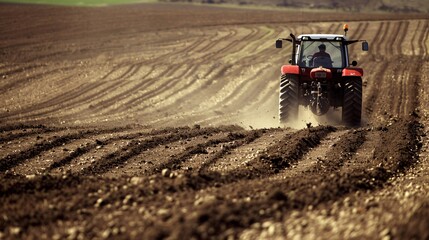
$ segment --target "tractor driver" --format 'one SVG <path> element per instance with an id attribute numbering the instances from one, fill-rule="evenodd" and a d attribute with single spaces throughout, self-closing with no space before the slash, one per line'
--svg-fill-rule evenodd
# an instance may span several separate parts
<path id="1" fill-rule="evenodd" d="M 332 67 L 332 61 L 329 53 L 326 52 L 326 45 L 322 43 L 318 46 L 319 50 L 319 52 L 314 53 L 312 58 L 313 66 L 316 67 L 322 66 L 325 67 Z"/>

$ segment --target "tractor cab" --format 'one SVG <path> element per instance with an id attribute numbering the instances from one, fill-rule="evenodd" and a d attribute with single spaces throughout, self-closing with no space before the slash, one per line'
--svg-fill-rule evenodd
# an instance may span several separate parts
<path id="1" fill-rule="evenodd" d="M 327 68 L 345 68 L 348 64 L 347 49 L 345 45 L 346 40 L 344 36 L 340 35 L 314 34 L 309 34 L 307 35 L 302 35 L 298 36 L 297 40 L 298 40 L 296 61 L 300 67 L 311 68 L 316 68 L 320 67 Z"/>

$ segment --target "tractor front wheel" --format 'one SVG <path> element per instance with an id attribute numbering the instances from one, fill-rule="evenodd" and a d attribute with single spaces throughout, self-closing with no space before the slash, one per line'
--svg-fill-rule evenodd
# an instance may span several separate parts
<path id="1" fill-rule="evenodd" d="M 362 101 L 362 79 L 359 77 L 351 77 L 345 79 L 344 84 L 344 94 L 342 112 L 342 120 L 345 125 L 353 127 L 359 126 L 361 123 Z"/>
<path id="2" fill-rule="evenodd" d="M 297 76 L 286 74 L 281 76 L 280 86 L 279 103 L 279 113 L 280 123 L 286 123 L 297 119 L 298 115 L 299 105 L 299 81 Z"/>

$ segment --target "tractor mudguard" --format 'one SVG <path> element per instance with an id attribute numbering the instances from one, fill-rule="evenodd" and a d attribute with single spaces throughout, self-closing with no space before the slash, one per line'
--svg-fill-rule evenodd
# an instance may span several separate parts
<path id="1" fill-rule="evenodd" d="M 345 68 L 344 70 L 343 68 L 342 75 L 344 77 L 346 77 L 350 76 L 355 77 L 362 77 L 363 75 L 363 69 L 361 68 Z"/>
<path id="2" fill-rule="evenodd" d="M 300 69 L 298 65 L 284 65 L 281 67 L 281 71 L 282 75 L 287 74 L 292 74 L 299 75 L 300 73 Z"/>

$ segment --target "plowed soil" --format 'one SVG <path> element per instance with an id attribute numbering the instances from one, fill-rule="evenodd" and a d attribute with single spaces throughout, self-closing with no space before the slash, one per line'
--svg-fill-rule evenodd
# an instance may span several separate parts
<path id="1" fill-rule="evenodd" d="M 423 15 L 292 12 L 288 11 L 246 10 L 171 4 L 147 4 L 94 8 L 84 8 L 2 4 L 0 8 L 0 203 L 0 239 L 274 239 L 429 239 L 429 163 L 427 134 L 429 126 L 429 39 L 429 19 Z M 347 21 L 351 38 L 368 40 L 371 51 L 363 53 L 358 45 L 351 47 L 351 60 L 356 60 L 364 70 L 364 122 L 360 128 L 347 128 L 335 123 L 338 112 L 331 112 L 331 120 L 313 118 L 303 109 L 300 123 L 287 127 L 277 125 L 279 69 L 290 57 L 290 46 L 280 50 L 274 48 L 274 41 L 291 33 L 341 33 L 342 24 Z"/>

